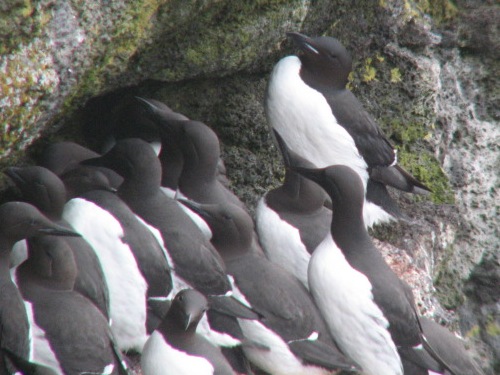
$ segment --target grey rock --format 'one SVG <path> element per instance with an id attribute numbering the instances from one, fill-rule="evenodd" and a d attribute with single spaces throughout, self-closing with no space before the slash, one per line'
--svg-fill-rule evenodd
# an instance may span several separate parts
<path id="1" fill-rule="evenodd" d="M 372 232 L 388 259 L 417 290 L 420 311 L 462 334 L 486 371 L 492 375 L 500 362 L 498 272 L 500 197 L 500 125 L 500 67 L 498 63 L 500 11 L 494 1 L 465 0 L 432 2 L 389 0 L 373 2 L 340 0 L 239 2 L 206 0 L 85 1 L 44 0 L 36 2 L 5 0 L 0 7 L 0 166 L 34 162 L 26 156 L 34 156 L 53 139 L 69 139 L 99 149 L 113 115 L 123 100 L 138 95 L 162 100 L 175 110 L 210 125 L 220 137 L 224 159 L 231 186 L 253 211 L 257 199 L 283 178 L 281 159 L 271 140 L 263 110 L 263 100 L 270 69 L 279 58 L 293 52 L 284 31 L 299 30 L 311 35 L 325 34 L 336 36 L 352 52 L 355 67 L 350 86 L 399 150 L 400 163 L 434 190 L 430 198 L 417 198 L 391 191 L 414 222 L 396 223 L 376 228 Z M 7 200 L 7 193 L 0 194 L 0 200 Z"/>

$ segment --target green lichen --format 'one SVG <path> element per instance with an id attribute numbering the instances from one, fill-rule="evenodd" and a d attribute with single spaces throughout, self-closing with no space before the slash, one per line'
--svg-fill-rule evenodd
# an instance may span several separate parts
<path id="1" fill-rule="evenodd" d="M 20 48 L 41 34 L 45 26 L 51 18 L 50 9 L 50 4 L 45 1 L 41 1 L 33 2 L 29 0 L 5 0 L 5 4 L 2 5 L 0 12 L 0 55 L 8 54 Z"/>
<path id="2" fill-rule="evenodd" d="M 64 88 L 64 82 L 60 82 L 51 53 L 52 49 L 44 28 L 51 19 L 50 3 L 45 1 L 37 2 L 13 2 L 0 16 L 0 33 L 6 32 L 5 28 L 13 27 L 8 38 L 1 38 L 5 42 L 0 47 L 2 53 L 0 61 L 0 85 L 4 99 L 0 113 L 0 158 L 4 164 L 9 157 L 9 163 L 40 135 L 44 129 L 58 123 L 69 114 L 74 112 L 77 106 L 90 97 L 100 93 L 105 89 L 107 82 L 128 69 L 129 60 L 151 26 L 150 19 L 157 9 L 161 0 L 150 0 L 119 3 L 111 2 L 106 5 L 76 0 L 71 4 L 86 32 L 84 43 L 92 44 L 91 56 L 81 56 L 80 60 L 86 58 L 93 61 L 79 72 L 77 85 Z M 60 111 L 47 122 L 39 122 L 50 103 L 46 103 L 46 98 L 59 89 L 65 98 Z M 96 21 L 99 12 L 109 12 L 107 19 L 111 24 L 103 25 Z M 116 12 L 98 7 L 116 7 Z M 28 15 L 29 20 L 22 24 L 21 20 Z M 13 24 L 22 26 L 20 31 Z M 110 39 L 103 39 L 102 35 L 107 35 Z M 84 22 L 95 22 L 94 26 Z M 110 17 L 117 18 L 110 21 Z"/>
<path id="3" fill-rule="evenodd" d="M 128 67 L 129 61 L 132 55 L 136 52 L 139 41 L 143 39 L 149 31 L 152 26 L 150 20 L 162 2 L 161 0 L 146 0 L 123 3 L 127 6 L 120 15 L 118 24 L 111 30 L 106 30 L 110 35 L 110 39 L 112 43 L 104 45 L 96 45 L 94 48 L 98 51 L 102 49 L 102 53 L 96 54 L 92 63 L 79 80 L 79 84 L 66 97 L 59 117 L 63 117 L 73 112 L 76 107 L 87 99 L 103 91 L 110 79 L 124 72 Z M 75 2 L 76 5 L 84 9 L 86 2 Z M 96 39 L 103 31 L 99 29 L 94 29 Z"/>
<path id="4" fill-rule="evenodd" d="M 487 322 L 485 329 L 486 333 L 490 336 L 496 336 L 500 335 L 500 325 L 495 321 L 493 317 Z"/>
<path id="5" fill-rule="evenodd" d="M 150 71 L 153 78 L 164 81 L 177 81 L 202 75 L 206 76 L 240 70 L 250 66 L 268 51 L 276 48 L 276 34 L 284 39 L 286 29 L 295 24 L 300 24 L 305 16 L 308 5 L 300 1 L 270 0 L 266 1 L 246 2 L 223 1 L 192 4 L 177 0 L 165 3 L 159 10 L 154 34 L 162 36 L 140 50 L 138 64 L 142 70 Z M 186 17 L 185 13 L 191 13 L 192 17 Z"/>
<path id="6" fill-rule="evenodd" d="M 430 15 L 436 24 L 442 24 L 454 20 L 458 14 L 458 10 L 456 6 L 453 1 L 449 0 L 415 0 L 416 5 L 418 9 L 422 12 Z"/>
<path id="7" fill-rule="evenodd" d="M 47 46 L 42 40 L 38 39 L 28 45 L 19 49 L 16 53 L 2 56 L 0 60 L 0 86 L 2 90 L 2 107 L 0 111 L 0 125 L 2 129 L 0 133 L 0 159 L 4 159 L 17 150 L 23 149 L 33 138 L 40 128 L 37 122 L 44 112 L 45 106 L 38 104 L 43 96 L 53 93 L 58 83 L 58 77 L 51 65 L 51 58 L 46 52 Z"/>
<path id="8" fill-rule="evenodd" d="M 402 76 L 400 71 L 397 67 L 390 70 L 390 82 L 393 83 L 398 83 L 402 81 Z"/>
<path id="9" fill-rule="evenodd" d="M 366 83 L 376 80 L 376 68 L 371 65 L 372 63 L 372 58 L 366 58 L 364 66 L 362 76 L 362 81 Z"/>
<path id="10" fill-rule="evenodd" d="M 398 152 L 398 158 L 399 164 L 409 171 L 409 172 L 421 182 L 431 189 L 431 198 L 434 203 L 439 204 L 450 204 L 454 203 L 455 198 L 447 177 L 440 164 L 431 153 L 424 151 L 417 153 L 408 153 L 404 151 Z"/>
<path id="11" fill-rule="evenodd" d="M 417 86 L 410 86 L 403 66 L 394 66 L 394 62 L 376 52 L 356 63 L 349 77 L 348 87 L 361 98 L 370 93 L 377 105 L 374 109 L 381 111 L 378 121 L 386 135 L 398 150 L 398 160 L 401 166 L 432 190 L 430 197 L 434 203 L 454 203 L 454 195 L 448 179 L 439 162 L 426 146 L 426 142 L 432 139 L 434 133 L 435 111 L 429 98 L 435 93 L 423 92 L 423 89 Z M 416 92 L 416 99 L 408 100 L 403 90 L 411 90 Z M 416 200 L 427 199 L 424 197 L 415 197 Z M 375 113 L 368 108 L 366 109 L 377 117 Z M 372 89 L 367 93 L 366 87 Z"/>
<path id="12" fill-rule="evenodd" d="M 480 333 L 481 331 L 480 326 L 476 324 L 477 325 L 474 325 L 466 332 L 465 337 L 469 339 L 476 338 L 480 337 Z"/>

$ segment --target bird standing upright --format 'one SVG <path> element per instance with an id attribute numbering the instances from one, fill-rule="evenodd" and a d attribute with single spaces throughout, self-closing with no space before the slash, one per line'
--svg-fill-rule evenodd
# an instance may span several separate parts
<path id="1" fill-rule="evenodd" d="M 282 185 L 270 191 L 259 200 L 255 213 L 256 228 L 265 253 L 269 259 L 285 268 L 296 276 L 308 289 L 307 270 L 311 254 L 314 250 L 330 231 L 332 211 L 324 205 L 328 196 L 322 187 L 314 182 L 291 170 L 290 166 L 297 166 L 313 168 L 314 165 L 290 150 L 278 132 L 273 130 L 283 157 L 286 170 L 285 179 Z"/>
<path id="2" fill-rule="evenodd" d="M 386 346 L 393 352 L 397 347 L 400 357 L 415 356 L 424 351 L 432 357 L 434 363 L 427 363 L 423 356 L 421 365 L 432 370 L 436 361 L 449 371 L 449 366 L 439 356 L 428 343 L 422 331 L 411 288 L 397 276 L 387 264 L 379 251 L 374 245 L 363 222 L 363 213 L 364 191 L 362 182 L 357 173 L 347 166 L 337 165 L 319 169 L 311 169 L 295 167 L 292 169 L 322 186 L 330 196 L 334 207 L 331 226 L 331 234 L 314 252 L 309 265 L 308 276 L 310 287 L 317 303 L 321 305 L 324 316 L 329 321 L 331 329 L 338 334 L 339 342 L 349 355 L 354 353 L 367 373 L 380 374 L 402 374 L 401 363 L 396 353 L 393 357 L 395 362 L 383 361 L 382 365 L 393 363 L 394 373 L 378 368 L 362 361 L 371 357 L 358 358 L 361 354 L 360 345 L 353 345 L 352 335 L 356 324 L 373 319 L 375 315 L 365 315 L 362 320 L 352 321 L 351 332 L 345 332 L 346 324 L 336 319 L 330 312 L 345 306 L 341 301 L 333 301 L 337 296 L 330 288 L 337 288 L 338 294 L 347 297 L 348 288 L 365 285 L 365 298 L 370 297 L 361 305 L 365 307 L 372 302 L 378 311 L 375 320 L 390 333 Z M 337 279 L 342 276 L 340 272 L 335 273 L 326 271 L 327 267 L 333 267 L 341 262 L 345 264 L 344 269 L 357 277 L 359 282 L 355 283 L 352 279 L 344 278 L 344 286 Z M 360 336 L 365 349 L 371 351 L 376 347 L 363 336 L 368 337 L 368 330 Z M 351 301 L 360 300 L 361 292 L 349 296 Z M 324 256 L 320 259 L 321 254 L 328 256 L 336 255 L 336 261 L 329 260 Z M 373 360 L 380 361 L 382 356 L 372 356 Z M 329 248 L 324 247 L 328 240 Z"/>
<path id="3" fill-rule="evenodd" d="M 233 277 L 238 295 L 252 306 L 262 317 L 261 321 L 239 321 L 246 337 L 261 345 L 242 348 L 251 362 L 267 372 L 277 375 L 298 374 L 325 375 L 341 369 L 355 371 L 357 366 L 340 352 L 329 333 L 328 329 L 310 295 L 298 279 L 281 267 L 271 262 L 265 257 L 254 251 L 253 221 L 245 210 L 233 204 L 200 204 L 190 201 L 181 201 L 203 216 L 211 228 L 213 233 L 212 241 L 226 263 L 229 274 Z"/>
<path id="4" fill-rule="evenodd" d="M 273 69 L 266 93 L 265 108 L 270 127 L 278 131 L 291 149 L 320 168 L 336 164 L 348 165 L 362 178 L 367 203 L 364 206 L 364 218 L 366 226 L 396 218 L 406 217 L 387 192 L 386 185 L 405 191 L 415 193 L 424 193 L 430 190 L 397 165 L 396 151 L 384 135 L 375 121 L 358 100 L 346 87 L 352 67 L 352 61 L 348 52 L 337 39 L 330 37 L 321 37 L 311 38 L 295 32 L 288 34 L 303 52 L 300 56 L 288 56 L 280 60 Z"/>

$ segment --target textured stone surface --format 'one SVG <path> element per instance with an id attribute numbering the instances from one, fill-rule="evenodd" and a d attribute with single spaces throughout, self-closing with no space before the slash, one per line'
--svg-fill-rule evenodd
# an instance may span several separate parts
<path id="1" fill-rule="evenodd" d="M 307 1 L 257 1 L 253 2 L 156 0 L 129 1 L 31 1 L 5 0 L 0 7 L 0 165 L 27 162 L 25 149 L 41 136 L 41 140 L 27 150 L 34 155 L 52 139 L 70 139 L 100 148 L 122 100 L 136 94 L 163 100 L 174 109 L 213 127 L 223 142 L 223 155 L 231 182 L 238 195 L 253 209 L 258 198 L 283 177 L 280 155 L 272 144 L 263 111 L 264 92 L 271 67 L 279 58 L 294 51 L 285 37 L 285 31 L 300 30 L 309 35 L 335 35 L 353 53 L 354 67 L 349 86 L 375 118 L 398 149 L 400 163 L 434 190 L 432 196 L 424 198 L 392 193 L 415 222 L 380 226 L 372 231 L 389 262 L 414 286 L 421 311 L 455 330 L 460 331 L 490 374 L 500 371 L 500 311 L 498 251 L 500 247 L 499 221 L 500 119 L 500 63 L 499 10 L 494 1 L 456 0 Z"/>

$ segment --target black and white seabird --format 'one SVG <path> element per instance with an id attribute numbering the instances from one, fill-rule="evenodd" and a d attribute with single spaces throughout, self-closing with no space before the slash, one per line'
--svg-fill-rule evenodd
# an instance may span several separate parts
<path id="1" fill-rule="evenodd" d="M 27 312 L 21 294 L 12 280 L 9 265 L 10 250 L 17 241 L 39 235 L 51 235 L 68 236 L 79 235 L 74 232 L 55 224 L 32 205 L 22 202 L 9 202 L 0 206 L 0 313 L 0 325 L 1 329 L 0 342 L 0 347 L 7 350 L 16 358 L 28 360 L 32 357 L 31 336 L 31 331 Z M 15 373 L 16 365 L 8 364 L 3 352 L 0 352 L 0 374 L 6 374 Z"/>
<path id="2" fill-rule="evenodd" d="M 178 143 L 178 138 L 173 130 L 172 133 L 160 132 L 161 123 L 171 123 L 180 124 L 185 121 L 189 121 L 189 118 L 179 113 L 175 112 L 163 103 L 153 99 L 148 99 L 137 97 L 136 104 L 142 106 L 143 110 L 143 117 L 149 121 L 155 127 L 161 141 L 161 150 L 158 156 L 161 162 L 162 168 L 162 175 L 161 186 L 174 192 L 178 190 L 178 183 L 184 164 L 184 159 Z"/>
<path id="3" fill-rule="evenodd" d="M 352 61 L 350 55 L 337 39 L 330 37 L 311 38 L 295 32 L 287 34 L 298 46 L 303 53 L 299 56 L 289 56 L 280 60 L 272 71 L 266 94 L 265 109 L 270 126 L 278 131 L 291 149 L 320 168 L 336 164 L 348 165 L 359 175 L 363 182 L 367 202 L 364 207 L 364 223 L 369 226 L 375 223 L 405 216 L 399 209 L 386 190 L 386 185 L 405 191 L 415 193 L 424 193 L 430 190 L 397 165 L 396 151 L 384 135 L 375 121 L 366 111 L 358 100 L 346 86 L 352 67 Z"/>
<path id="4" fill-rule="evenodd" d="M 141 359 L 141 365 L 144 375 L 235 375 L 235 373 L 221 352 L 220 348 L 212 344 L 204 337 L 196 332 L 196 328 L 202 317 L 208 309 L 207 299 L 198 291 L 190 289 L 184 289 L 177 293 L 168 312 L 157 329 L 152 333 L 145 346 Z"/>
<path id="5" fill-rule="evenodd" d="M 233 204 L 200 204 L 190 201 L 182 201 L 200 214 L 211 227 L 213 234 L 212 241 L 226 263 L 228 274 L 232 276 L 239 296 L 263 317 L 260 321 L 240 320 L 240 324 L 246 337 L 261 346 L 243 347 L 244 352 L 251 362 L 263 370 L 272 374 L 328 374 L 338 369 L 356 370 L 355 364 L 340 352 L 331 337 L 327 327 L 311 297 L 300 281 L 287 271 L 252 250 L 254 238 L 252 219 L 246 211 Z"/>
<path id="6" fill-rule="evenodd" d="M 64 184 L 56 175 L 45 168 L 37 166 L 30 166 L 26 167 L 10 167 L 5 170 L 5 174 L 13 181 L 20 192 L 23 200 L 34 205 L 45 215 L 58 224 L 70 228 L 72 227 L 63 217 L 63 212 L 66 201 L 66 192 Z M 78 273 L 75 285 L 75 290 L 86 296 L 102 311 L 105 316 L 109 317 L 109 291 L 101 264 L 94 250 L 84 238 L 65 238 L 71 248 L 78 268 Z"/>
<path id="7" fill-rule="evenodd" d="M 202 203 L 217 203 L 230 202 L 244 208 L 243 204 L 236 195 L 225 186 L 217 179 L 218 171 L 217 166 L 220 159 L 220 145 L 219 140 L 215 132 L 207 125 L 199 121 L 184 121 L 180 130 L 177 135 L 179 146 L 183 156 L 184 162 L 183 168 L 179 177 L 178 187 L 182 194 L 192 200 Z M 163 126 L 160 131 L 165 131 Z"/>
<path id="8" fill-rule="evenodd" d="M 230 185 L 226 175 L 226 171 L 224 163 L 220 156 L 220 144 L 214 132 L 206 135 L 208 138 L 200 140 L 207 146 L 199 146 L 203 154 L 199 156 L 199 160 L 193 159 L 192 154 L 197 146 L 182 146 L 187 143 L 181 139 L 186 136 L 190 137 L 189 131 L 184 137 L 184 129 L 188 124 L 201 125 L 201 127 L 207 127 L 207 125 L 199 121 L 192 120 L 180 113 L 172 111 L 169 112 L 165 110 L 165 103 L 159 106 L 155 100 L 136 97 L 138 101 L 142 104 L 145 110 L 145 117 L 149 117 L 156 125 L 160 133 L 163 152 L 160 152 L 159 156 L 162 166 L 162 186 L 175 190 L 180 189 L 182 192 L 182 187 L 179 187 L 179 180 L 184 167 L 184 163 L 187 163 L 188 176 L 194 173 L 193 169 L 200 169 L 199 163 L 208 163 L 204 165 L 208 168 L 204 173 L 209 177 L 204 177 L 211 184 L 209 195 L 218 194 L 211 191 L 220 189 L 219 184 L 226 188 Z M 189 160 L 185 160 L 183 150 L 186 151 L 186 147 L 191 147 L 187 156 Z M 214 174 L 218 184 L 211 181 Z M 188 191 L 193 187 L 187 186 Z"/>
<path id="9" fill-rule="evenodd" d="M 388 328 L 390 342 L 377 348 L 389 348 L 392 355 L 396 346 L 401 357 L 407 357 L 424 350 L 442 365 L 449 369 L 445 362 L 434 351 L 425 338 L 420 325 L 412 291 L 408 284 L 399 279 L 387 264 L 378 250 L 373 244 L 364 224 L 363 218 L 364 187 L 358 173 L 343 164 L 320 169 L 291 168 L 297 172 L 321 185 L 330 196 L 334 207 L 331 226 L 331 234 L 315 251 L 311 259 L 308 273 L 310 288 L 316 301 L 322 308 L 325 319 L 329 320 L 330 327 L 335 334 L 341 347 L 357 361 L 356 355 L 362 356 L 361 344 L 352 338 L 354 334 L 354 327 L 330 318 L 336 316 L 330 312 L 338 310 L 340 301 L 332 301 L 339 295 L 349 295 L 359 302 L 358 296 L 363 295 L 367 298 L 373 298 L 373 307 L 378 313 L 373 315 L 382 329 Z M 371 370 L 375 374 L 402 374 L 402 368 L 397 356 L 393 355 L 391 360 L 383 360 L 382 355 L 377 354 L 378 359 L 383 361 L 382 366 L 392 365 L 392 370 L 382 369 L 363 361 L 371 359 L 368 355 L 358 361 L 366 371 Z M 350 279 L 335 280 L 343 275 L 339 272 L 327 272 L 326 268 L 342 263 L 345 265 L 344 270 L 353 273 Z M 368 338 L 369 328 L 359 338 L 367 350 L 372 350 L 376 347 Z M 368 316 L 357 316 L 358 312 L 353 311 L 353 317 L 357 318 L 357 322 L 367 321 Z M 326 292 L 327 288 L 338 286 L 338 293 Z M 353 291 L 349 288 L 359 288 L 364 285 L 364 291 Z M 340 306 L 345 307 L 347 300 L 342 300 Z M 324 253 L 325 259 L 319 256 Z M 329 249 L 325 246 L 328 241 Z M 367 306 L 365 301 L 362 306 Z M 355 278 L 360 281 L 354 282 Z M 345 331 L 348 326 L 349 332 Z"/>
<path id="10" fill-rule="evenodd" d="M 105 210 L 117 220 L 122 228 L 123 234 L 119 230 L 120 235 L 118 239 L 128 246 L 132 252 L 141 273 L 147 283 L 147 332 L 151 333 L 159 323 L 163 315 L 157 311 L 157 307 L 166 301 L 172 289 L 171 269 L 166 254 L 157 237 L 143 221 L 135 215 L 125 202 L 109 189 L 109 182 L 98 168 L 81 166 L 66 173 L 61 176 L 70 197 L 79 198 L 93 203 Z M 70 215 L 78 218 L 78 205 L 70 202 L 66 205 L 66 212 L 75 211 Z M 79 225 L 84 225 L 84 214 Z M 122 277 L 129 277 L 126 272 L 122 272 Z M 109 231 L 104 226 L 103 230 Z M 95 224 L 90 229 L 95 228 Z"/>
<path id="11" fill-rule="evenodd" d="M 140 104 L 144 110 L 143 116 L 149 119 L 154 125 L 159 133 L 161 144 L 161 150 L 158 156 L 161 162 L 162 172 L 161 189 L 169 198 L 175 198 L 183 195 L 179 187 L 179 179 L 185 166 L 183 153 L 180 146 L 179 132 L 185 122 L 190 122 L 189 118 L 179 113 L 172 111 L 169 107 L 162 103 L 152 99 L 146 99 L 137 97 L 137 104 Z M 179 204 L 180 206 L 205 235 L 209 240 L 211 236 L 210 230 L 204 221 L 196 214 L 183 205 Z"/>
<path id="12" fill-rule="evenodd" d="M 110 190 L 109 181 L 106 186 L 105 176 L 96 168 L 80 166 L 61 176 L 69 178 L 68 183 L 74 183 L 79 182 L 79 189 L 83 190 L 87 187 L 91 190 L 76 196 L 68 196 L 69 200 L 64 207 L 63 218 L 85 238 L 97 255 L 102 266 L 109 292 L 109 314 L 113 335 L 120 350 L 141 352 L 143 346 L 147 339 L 147 309 L 148 283 L 138 264 L 135 254 L 125 236 L 124 228 L 120 220 L 111 212 L 100 204 L 99 201 L 129 208 Z M 142 226 L 144 230 L 149 232 L 152 241 L 156 240 L 145 226 L 138 222 L 133 213 L 128 209 L 130 214 L 129 219 L 136 221 L 138 226 Z M 165 266 L 169 267 L 165 257 L 162 253 Z M 165 284 L 170 283 L 166 277 Z M 92 173 L 98 174 L 92 178 Z M 147 248 L 141 252 L 148 252 Z M 81 180 L 77 179 L 80 174 Z M 146 247 L 147 243 L 141 245 Z"/>
<path id="13" fill-rule="evenodd" d="M 73 289 L 78 270 L 75 263 L 72 251 L 67 242 L 58 237 L 48 236 L 36 236 L 28 239 L 28 259 L 15 270 L 16 283 L 25 301 L 31 303 L 33 337 L 32 341 L 34 361 L 50 367 L 62 374 L 80 374 L 84 373 L 115 374 L 126 372 L 126 366 L 114 341 L 107 319 L 93 303 Z"/>
<path id="14" fill-rule="evenodd" d="M 82 164 L 89 165 L 105 166 L 113 169 L 123 177 L 124 181 L 118 190 L 119 197 L 123 199 L 134 212 L 150 225 L 159 231 L 172 263 L 174 282 L 173 294 L 186 286 L 196 289 L 205 295 L 210 301 L 211 309 L 208 315 L 209 321 L 212 314 L 224 313 L 241 317 L 255 319 L 259 316 L 232 297 L 231 284 L 226 274 L 224 264 L 220 256 L 209 241 L 200 230 L 179 206 L 178 202 L 166 196 L 160 189 L 161 175 L 161 163 L 151 148 L 145 141 L 138 139 L 127 139 L 118 141 L 112 149 L 100 158 L 86 160 Z M 233 345 L 239 344 L 239 340 L 229 340 Z M 238 331 L 231 334 L 238 335 Z"/>
<path id="15" fill-rule="evenodd" d="M 310 257 L 314 250 L 330 232 L 332 212 L 324 205 L 328 197 L 324 189 L 314 182 L 293 171 L 288 167 L 295 166 L 310 168 L 315 168 L 315 166 L 288 148 L 286 144 L 277 131 L 274 131 L 286 167 L 285 178 L 282 185 L 270 191 L 260 199 L 257 205 L 255 215 L 256 230 L 265 253 L 270 260 L 291 272 L 308 288 L 307 271 Z"/>

